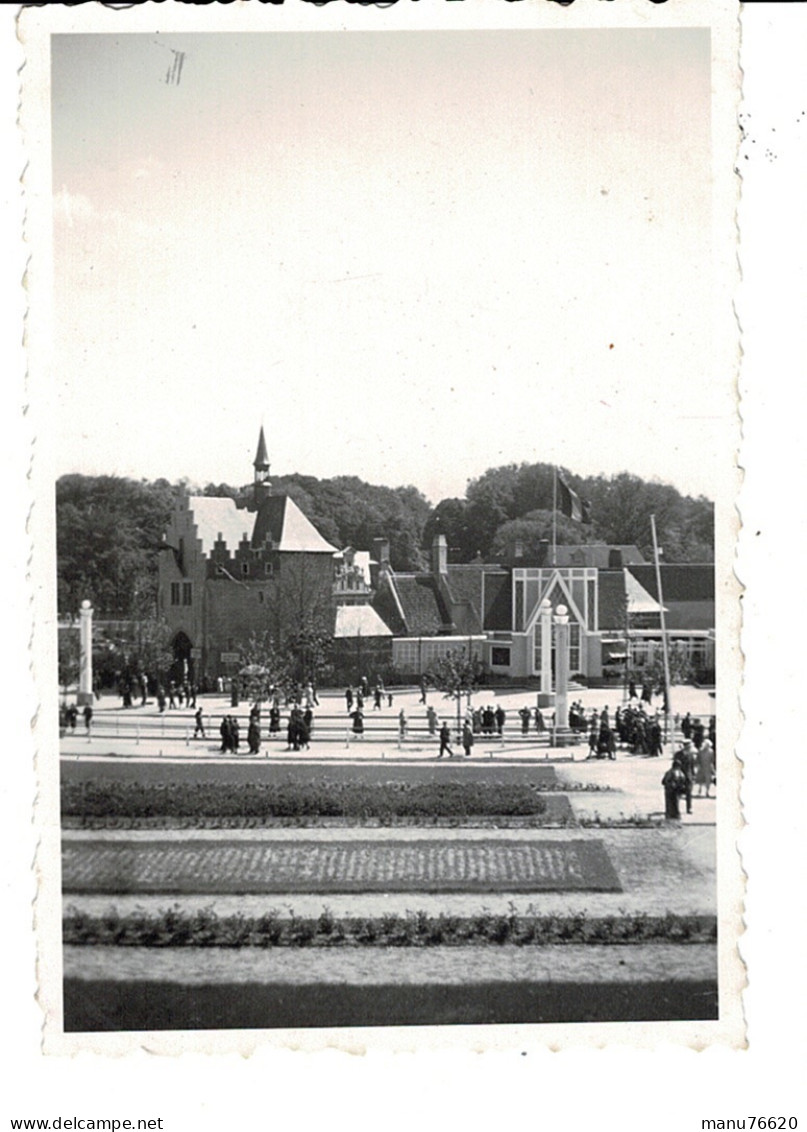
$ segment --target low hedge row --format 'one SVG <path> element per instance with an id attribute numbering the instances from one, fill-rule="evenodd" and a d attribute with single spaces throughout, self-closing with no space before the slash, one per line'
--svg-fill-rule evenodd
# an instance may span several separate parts
<path id="1" fill-rule="evenodd" d="M 531 785 L 474 783 L 397 783 L 367 784 L 322 781 L 261 783 L 184 783 L 150 784 L 99 780 L 95 782 L 63 784 L 61 794 L 61 816 L 88 818 L 212 817 L 257 818 L 344 817 L 348 818 L 423 817 L 523 816 L 544 814 L 547 806 L 538 789 Z"/>
<path id="2" fill-rule="evenodd" d="M 236 948 L 367 946 L 417 947 L 443 945 L 491 944 L 532 945 L 573 944 L 626 945 L 648 943 L 715 943 L 717 936 L 716 916 L 666 914 L 652 917 L 643 913 L 590 917 L 583 913 L 568 916 L 499 914 L 485 912 L 469 917 L 444 915 L 430 916 L 424 912 L 341 919 L 325 909 L 318 918 L 284 917 L 276 909 L 257 917 L 240 914 L 219 916 L 210 908 L 187 914 L 177 907 L 153 913 L 138 909 L 122 916 L 115 909 L 99 917 L 70 907 L 63 918 L 63 944 L 67 945 L 107 945 L 141 947 L 203 947 Z"/>

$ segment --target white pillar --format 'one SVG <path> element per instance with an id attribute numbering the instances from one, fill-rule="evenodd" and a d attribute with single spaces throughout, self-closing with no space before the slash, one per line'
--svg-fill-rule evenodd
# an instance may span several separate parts
<path id="1" fill-rule="evenodd" d="M 93 704 L 92 640 L 92 625 L 93 609 L 89 600 L 85 600 L 81 602 L 80 615 L 80 658 L 79 687 L 77 701 L 80 706 Z"/>
<path id="2" fill-rule="evenodd" d="M 559 605 L 554 617 L 556 638 L 555 647 L 555 714 L 554 745 L 563 747 L 567 730 L 568 710 L 569 650 L 569 619 L 566 605 Z"/>
<path id="3" fill-rule="evenodd" d="M 552 692 L 552 608 L 549 599 L 545 598 L 539 606 L 540 626 L 541 654 L 540 689 L 541 693 L 548 694 Z"/>

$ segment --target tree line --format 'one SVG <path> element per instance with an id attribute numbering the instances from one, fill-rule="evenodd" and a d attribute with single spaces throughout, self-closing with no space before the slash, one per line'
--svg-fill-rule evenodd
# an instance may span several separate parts
<path id="1" fill-rule="evenodd" d="M 495 561 L 510 554 L 515 540 L 521 541 L 525 557 L 537 552 L 541 542 L 551 536 L 553 512 L 553 465 L 521 463 L 492 468 L 468 483 L 464 498 L 443 499 L 434 508 L 415 486 L 389 487 L 370 484 L 350 475 L 324 479 L 297 474 L 273 479 L 273 491 L 290 495 L 321 534 L 338 548 L 370 549 L 374 538 L 389 539 L 391 566 L 400 572 L 426 569 L 434 534 L 446 535 L 450 562 L 469 562 L 478 556 Z M 176 494 L 183 488 L 195 493 L 230 498 L 243 505 L 251 499 L 252 485 L 208 484 L 200 488 L 186 482 L 172 484 L 164 479 L 137 481 L 119 476 L 64 475 L 56 483 L 56 516 L 58 607 L 61 614 L 75 615 L 86 597 L 102 616 L 147 617 L 156 610 L 157 558 Z M 562 468 L 566 483 L 589 503 L 591 522 L 583 524 L 557 514 L 557 536 L 560 543 L 635 544 L 646 556 L 650 556 L 650 515 L 654 513 L 665 562 L 711 562 L 714 556 L 713 503 L 706 498 L 683 496 L 675 487 L 629 475 L 580 477 Z"/>

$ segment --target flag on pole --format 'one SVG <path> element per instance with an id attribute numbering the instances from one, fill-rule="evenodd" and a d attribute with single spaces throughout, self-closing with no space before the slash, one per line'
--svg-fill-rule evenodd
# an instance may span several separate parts
<path id="1" fill-rule="evenodd" d="M 559 472 L 557 478 L 558 485 L 559 507 L 562 513 L 575 521 L 585 523 L 591 522 L 589 502 L 583 500 L 567 483 Z"/>

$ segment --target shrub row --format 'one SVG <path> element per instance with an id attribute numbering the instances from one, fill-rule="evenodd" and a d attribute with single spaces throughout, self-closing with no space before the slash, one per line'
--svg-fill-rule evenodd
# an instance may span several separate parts
<path id="1" fill-rule="evenodd" d="M 311 782 L 243 783 L 184 783 L 150 784 L 99 780 L 95 782 L 63 784 L 61 798 L 62 817 L 216 817 L 259 818 L 342 817 L 346 818 L 513 816 L 541 815 L 547 807 L 536 786 L 519 784 L 457 783 L 394 783 L 368 784 L 330 782 L 325 779 Z"/>
<path id="2" fill-rule="evenodd" d="M 643 913 L 590 917 L 585 913 L 570 915 L 529 915 L 482 913 L 468 917 L 444 915 L 430 916 L 423 911 L 361 918 L 339 918 L 326 909 L 316 919 L 281 915 L 276 909 L 256 917 L 240 914 L 219 916 L 210 908 L 187 914 L 176 906 L 153 914 L 140 909 L 121 916 L 115 909 L 101 916 L 92 916 L 73 907 L 67 909 L 63 922 L 63 944 L 165 947 L 203 947 L 236 948 L 366 946 L 415 947 L 464 944 L 533 945 L 566 944 L 627 945 L 653 942 L 714 943 L 718 935 L 715 916 L 679 915 L 650 916 Z"/>

